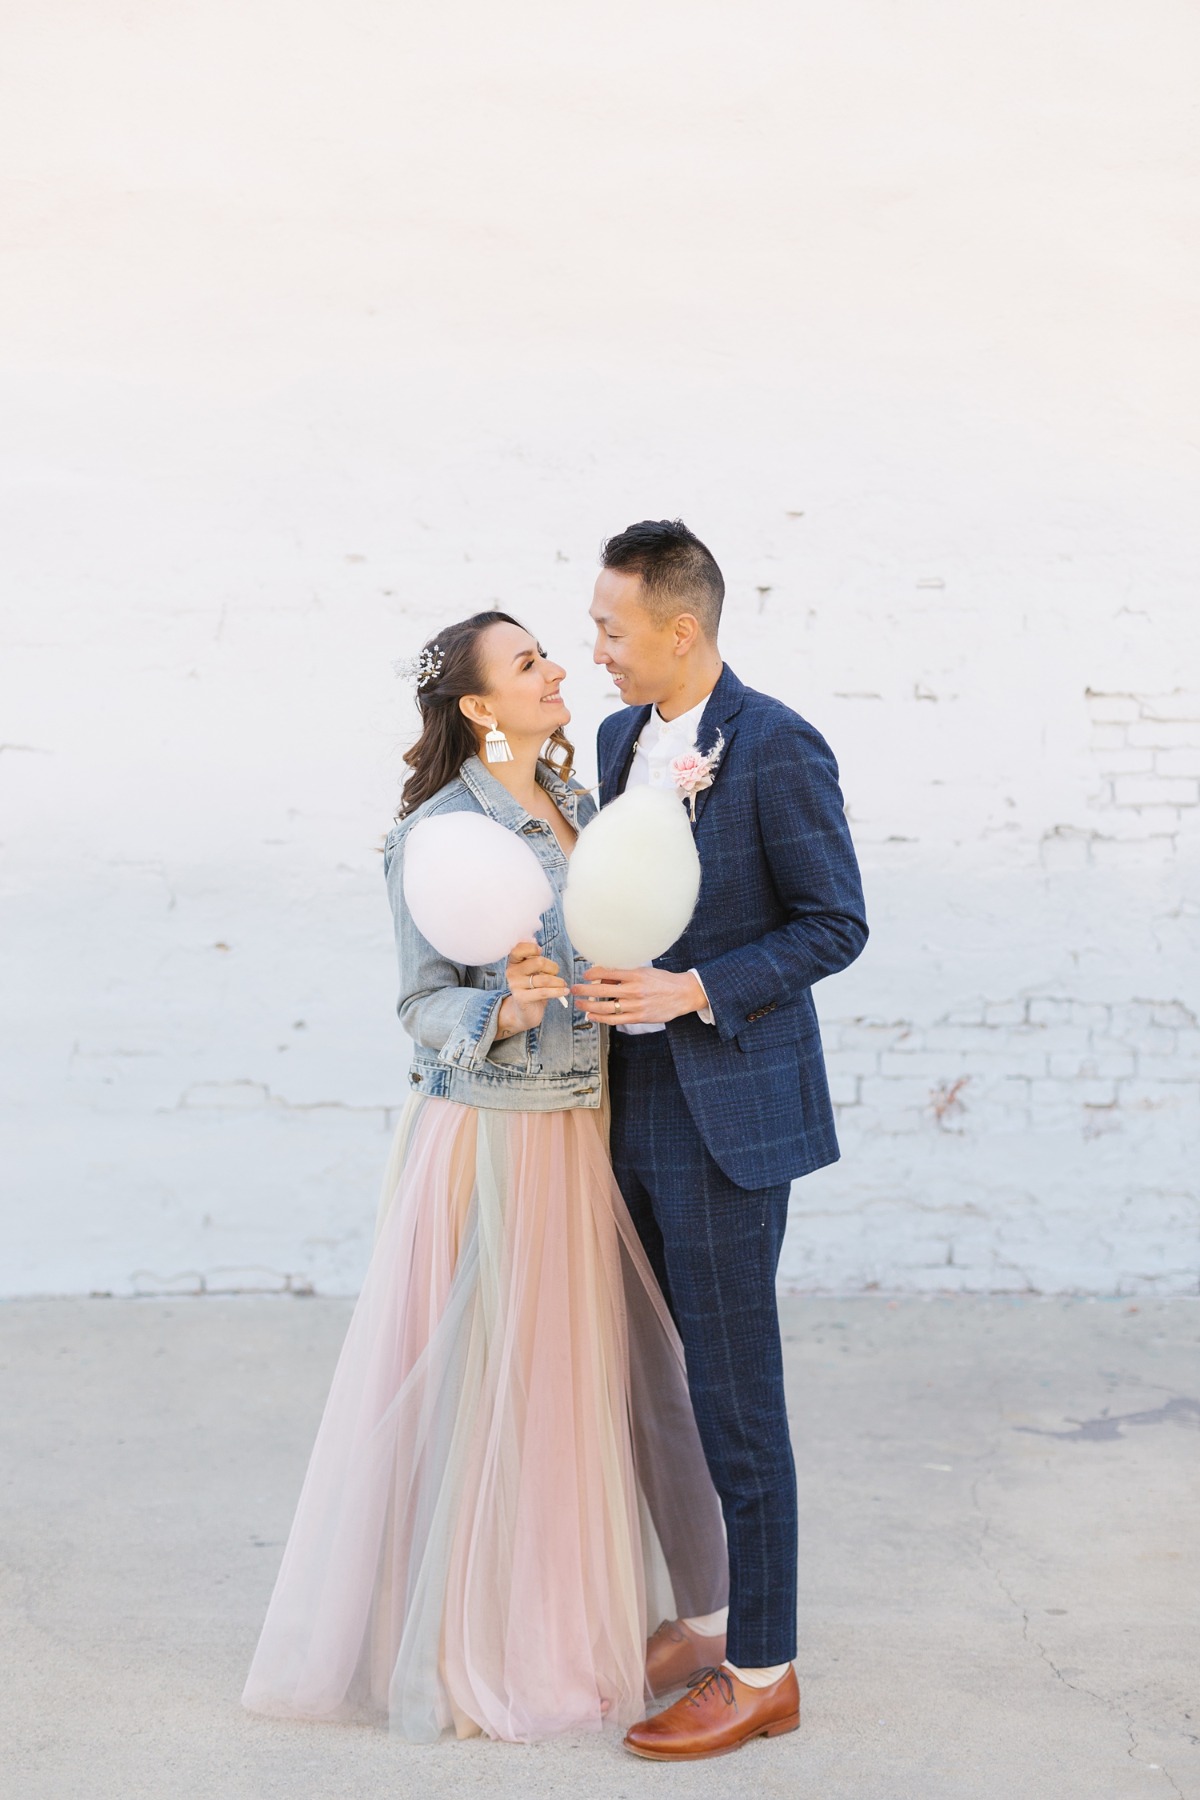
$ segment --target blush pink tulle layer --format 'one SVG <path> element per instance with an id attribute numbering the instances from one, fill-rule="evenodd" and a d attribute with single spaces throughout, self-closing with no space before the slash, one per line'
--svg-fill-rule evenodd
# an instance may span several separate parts
<path id="1" fill-rule="evenodd" d="M 677 1335 L 610 1171 L 603 1116 L 593 1112 L 500 1113 L 436 1099 L 412 1099 L 396 1135 L 374 1253 L 334 1378 L 243 1701 L 251 1709 L 281 1717 L 385 1720 L 407 1739 L 429 1740 L 447 1729 L 517 1741 L 631 1721 L 643 1712 L 645 1635 L 661 1618 L 712 1612 L 727 1600 L 727 1567 L 720 1512 L 699 1444 Z"/>

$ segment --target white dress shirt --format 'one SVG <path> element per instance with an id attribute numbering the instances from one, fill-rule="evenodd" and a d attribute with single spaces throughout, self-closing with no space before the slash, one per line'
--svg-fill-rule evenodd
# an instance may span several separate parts
<path id="1" fill-rule="evenodd" d="M 634 786 L 643 785 L 670 790 L 675 786 L 669 767 L 676 757 L 695 751 L 698 730 L 709 696 L 706 695 L 694 708 L 670 721 L 663 720 L 655 706 L 635 746 L 625 791 Z M 629 1034 L 644 1034 L 666 1030 L 662 1023 L 616 1024 L 617 1031 Z M 711 1011 L 706 1005 L 697 1015 L 705 1023 L 712 1026 L 715 1022 Z M 700 980 L 694 968 L 690 972 Z"/>

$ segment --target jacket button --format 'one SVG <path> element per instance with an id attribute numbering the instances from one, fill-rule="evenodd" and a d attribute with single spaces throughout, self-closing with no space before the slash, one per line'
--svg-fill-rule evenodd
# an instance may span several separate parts
<path id="1" fill-rule="evenodd" d="M 415 1070 L 410 1073 L 410 1082 L 413 1084 L 418 1084 L 421 1082 L 422 1078 L 421 1074 Z"/>

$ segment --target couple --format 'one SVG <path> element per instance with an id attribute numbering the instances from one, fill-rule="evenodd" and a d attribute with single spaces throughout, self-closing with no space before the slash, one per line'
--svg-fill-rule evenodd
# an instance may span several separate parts
<path id="1" fill-rule="evenodd" d="M 696 913 L 680 941 L 651 968 L 590 968 L 574 957 L 560 899 L 574 839 L 596 808 L 573 774 L 561 669 L 507 614 L 486 612 L 439 633 L 416 665 L 421 731 L 384 859 L 401 963 L 400 1017 L 414 1044 L 410 1097 L 393 1146 L 372 1260 L 336 1373 L 243 1701 L 255 1711 L 320 1719 L 386 1718 L 402 1737 L 431 1740 L 445 1730 L 516 1741 L 619 1723 L 630 1751 L 663 1761 L 707 1757 L 797 1727 L 796 1632 L 797 1515 L 774 1287 L 792 1179 L 835 1160 L 837 1151 L 811 986 L 857 957 L 866 939 L 860 883 L 831 752 L 816 731 L 780 702 L 746 688 L 722 662 L 716 637 L 725 583 L 709 550 L 680 522 L 643 521 L 607 541 L 591 607 L 596 651 L 626 705 L 598 734 L 601 803 L 639 782 L 672 787 L 676 758 L 708 754 L 711 783 L 692 796 L 703 883 Z M 415 821 L 446 811 L 476 811 L 523 836 L 557 894 L 537 934 L 491 968 L 450 964 L 417 932 L 402 895 L 405 838 Z M 672 1702 L 643 1719 L 647 1696 Z"/>

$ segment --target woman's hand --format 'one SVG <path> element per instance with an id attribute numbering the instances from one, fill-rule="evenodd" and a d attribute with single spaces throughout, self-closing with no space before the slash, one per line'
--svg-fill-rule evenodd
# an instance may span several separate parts
<path id="1" fill-rule="evenodd" d="M 506 977 L 510 990 L 500 1005 L 496 1039 L 507 1038 L 542 1024 L 546 1003 L 554 997 L 568 993 L 567 985 L 558 975 L 558 965 L 542 955 L 540 948 L 535 941 L 522 941 L 510 952 L 506 968 Z"/>

